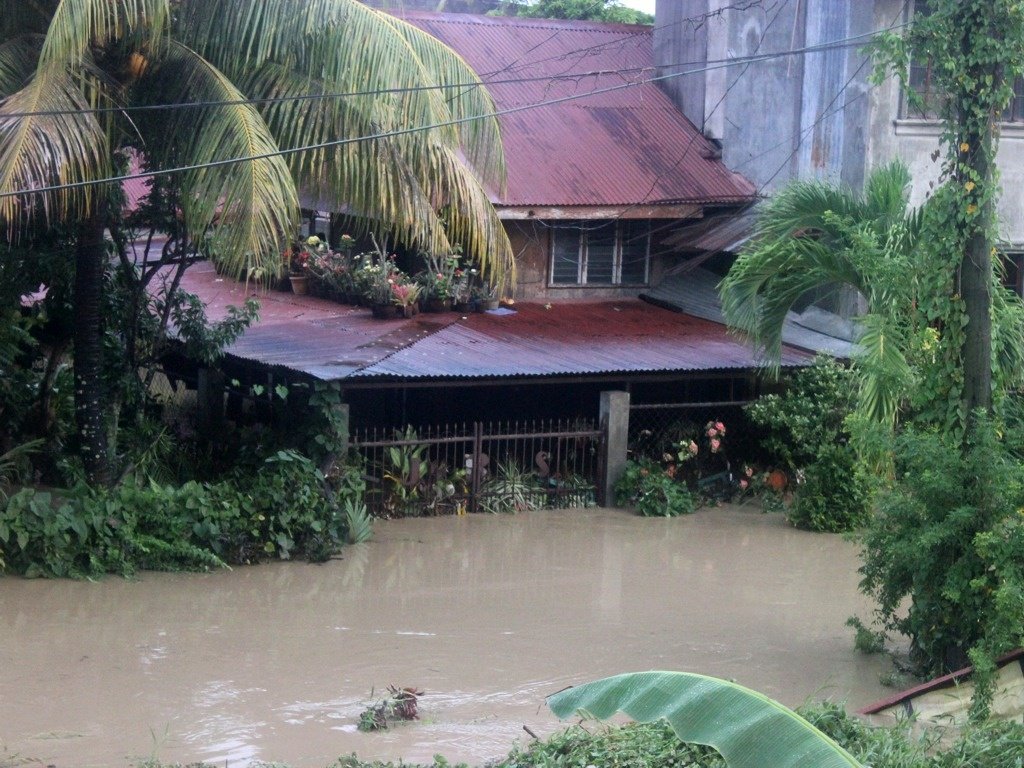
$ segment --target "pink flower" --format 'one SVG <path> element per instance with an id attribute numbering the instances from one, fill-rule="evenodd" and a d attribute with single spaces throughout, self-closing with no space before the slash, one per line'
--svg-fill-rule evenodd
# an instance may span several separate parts
<path id="1" fill-rule="evenodd" d="M 745 479 L 741 479 L 739 483 L 739 486 L 741 490 L 746 490 L 749 484 L 747 480 Z"/>
<path id="2" fill-rule="evenodd" d="M 754 471 L 752 467 L 748 466 L 747 465 L 744 469 L 745 476 L 749 478 L 753 476 Z"/>
<path id="3" fill-rule="evenodd" d="M 713 427 L 709 429 L 708 428 L 707 435 L 708 437 L 713 438 L 717 436 L 718 434 L 718 430 Z"/>
<path id="4" fill-rule="evenodd" d="M 713 437 L 710 441 L 711 452 L 716 453 L 719 449 L 721 444 L 719 439 Z"/>
<path id="5" fill-rule="evenodd" d="M 695 441 L 691 441 L 688 447 L 689 452 L 693 455 L 697 454 L 699 450 L 698 446 Z"/>
<path id="6" fill-rule="evenodd" d="M 716 422 L 714 426 L 720 433 L 724 434 L 726 430 L 725 425 L 721 422 Z"/>

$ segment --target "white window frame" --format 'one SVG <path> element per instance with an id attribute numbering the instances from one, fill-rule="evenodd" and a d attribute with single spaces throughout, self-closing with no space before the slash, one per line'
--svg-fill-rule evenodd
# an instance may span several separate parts
<path id="1" fill-rule="evenodd" d="M 643 286 L 649 285 L 651 234 L 649 220 L 616 220 L 611 282 L 587 283 L 588 253 L 588 231 L 607 225 L 612 222 L 605 220 L 588 221 L 584 220 L 552 225 L 552 232 L 549 240 L 548 287 L 597 288 Z M 623 256 L 623 239 L 624 225 L 641 221 L 646 225 L 644 249 L 644 267 L 642 281 L 623 283 L 622 278 Z M 555 282 L 556 238 L 567 230 L 572 230 L 576 232 L 578 240 L 577 277 L 575 282 Z"/>

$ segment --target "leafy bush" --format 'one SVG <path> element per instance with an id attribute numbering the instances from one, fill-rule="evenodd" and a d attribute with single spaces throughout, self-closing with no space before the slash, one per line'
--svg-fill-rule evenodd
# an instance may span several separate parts
<path id="1" fill-rule="evenodd" d="M 852 530 L 864 524 L 870 513 L 871 485 L 850 443 L 851 437 L 848 426 L 856 391 L 853 372 L 826 356 L 818 356 L 813 365 L 794 373 L 784 394 L 765 396 L 746 407 L 747 414 L 763 429 L 762 443 L 772 463 L 785 467 L 792 475 L 803 475 L 804 481 L 797 491 L 788 518 L 795 527 L 817 531 L 840 532 Z"/>
<path id="2" fill-rule="evenodd" d="M 634 506 L 642 516 L 658 516 L 671 517 L 690 513 L 696 508 L 694 498 L 685 485 L 675 480 L 654 461 L 642 459 L 638 461 L 628 461 L 623 475 L 616 484 L 614 490 L 616 503 L 620 506 Z"/>
<path id="3" fill-rule="evenodd" d="M 506 463 L 499 463 L 497 473 L 482 484 L 481 491 L 481 499 L 480 506 L 483 511 L 491 513 L 510 513 L 538 509 L 543 505 L 544 492 L 533 474 L 522 470 L 513 460 Z"/>
<path id="4" fill-rule="evenodd" d="M 842 532 L 854 530 L 864 525 L 870 517 L 870 487 L 858 465 L 852 448 L 846 444 L 821 447 L 817 459 L 804 471 L 804 481 L 798 486 L 794 501 L 787 514 L 787 518 L 795 527 L 807 530 L 823 532 Z"/>
<path id="5" fill-rule="evenodd" d="M 856 390 L 853 372 L 837 363 L 832 357 L 822 355 L 816 358 L 813 364 L 793 374 L 784 393 L 763 396 L 745 408 L 746 413 L 763 431 L 761 442 L 773 462 L 792 471 L 806 466 L 817 460 L 822 448 L 846 442 L 848 437 L 844 421 L 853 409 Z"/>
<path id="6" fill-rule="evenodd" d="M 885 629 L 898 631 L 911 639 L 911 659 L 921 672 L 937 673 L 963 666 L 970 659 L 977 667 L 976 677 L 982 695 L 975 700 L 983 710 L 994 657 L 1024 643 L 1024 517 L 1018 512 L 1024 505 L 1024 466 L 1008 457 L 989 425 L 982 421 L 966 449 L 938 435 L 909 433 L 899 437 L 895 452 L 898 459 L 896 487 L 880 497 L 879 510 L 865 534 L 861 589 L 878 602 L 877 619 Z"/>
<path id="7" fill-rule="evenodd" d="M 308 458 L 293 452 L 281 451 L 266 460 L 261 472 L 218 483 L 189 482 L 179 486 L 127 482 L 111 490 L 80 487 L 64 498 L 26 489 L 13 497 L 0 514 L 0 554 L 10 570 L 27 575 L 82 577 L 109 572 L 127 574 L 136 569 L 196 570 L 271 558 L 325 560 L 349 537 L 368 537 L 370 527 L 360 516 L 361 499 L 345 496 L 349 512 L 346 516 L 327 494 L 323 476 Z"/>
<path id="8" fill-rule="evenodd" d="M 0 566 L 27 576 L 85 577 L 110 571 L 128 574 L 131 569 L 125 555 L 126 541 L 125 521 L 120 516 L 108 516 L 101 507 L 84 507 L 72 498 L 64 499 L 47 492 L 23 489 L 11 497 L 0 514 Z"/>

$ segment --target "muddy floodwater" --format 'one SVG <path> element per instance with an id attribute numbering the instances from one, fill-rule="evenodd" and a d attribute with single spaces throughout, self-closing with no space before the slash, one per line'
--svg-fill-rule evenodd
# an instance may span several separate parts
<path id="1" fill-rule="evenodd" d="M 560 727 L 544 706 L 544 696 L 572 684 L 626 671 L 669 669 L 699 672 L 734 679 L 794 706 L 809 697 L 842 699 L 857 707 L 887 694 L 878 681 L 885 661 L 855 653 L 845 619 L 871 607 L 856 591 L 857 548 L 839 537 L 794 531 L 779 517 L 747 508 L 703 509 L 683 519 L 643 519 L 619 510 L 549 511 L 515 515 L 401 520 L 378 523 L 374 542 L 345 549 L 341 558 L 322 565 L 280 563 L 200 575 L 144 573 L 132 581 L 109 577 L 98 583 L 0 578 L 0 765 L 121 766 L 141 757 L 243 766 L 254 760 L 279 760 L 297 767 L 324 766 L 339 755 L 426 762 L 436 753 L 475 764 L 504 755 L 526 726 L 542 736 Z M 421 720 L 382 734 L 356 731 L 359 713 L 389 684 L 422 688 Z"/>

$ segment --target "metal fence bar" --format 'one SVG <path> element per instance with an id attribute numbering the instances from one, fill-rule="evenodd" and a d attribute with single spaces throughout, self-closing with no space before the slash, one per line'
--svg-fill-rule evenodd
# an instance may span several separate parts
<path id="1" fill-rule="evenodd" d="M 593 504 L 600 476 L 602 432 L 591 423 L 554 421 L 506 422 L 452 425 L 393 431 L 394 438 L 386 438 L 387 430 L 369 429 L 354 433 L 349 447 L 361 460 L 367 485 L 367 505 L 378 515 L 436 514 L 444 512 L 485 509 L 493 511 L 541 507 L 561 507 Z"/>

